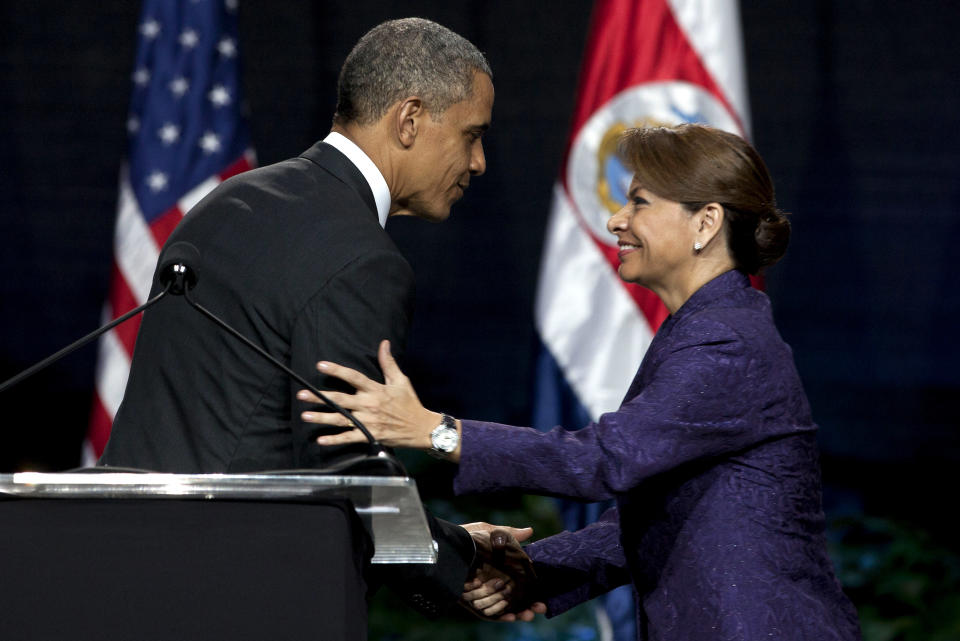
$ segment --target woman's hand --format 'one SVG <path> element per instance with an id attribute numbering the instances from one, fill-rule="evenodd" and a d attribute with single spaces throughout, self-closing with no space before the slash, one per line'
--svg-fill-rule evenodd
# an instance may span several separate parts
<path id="1" fill-rule="evenodd" d="M 372 435 L 383 444 L 390 446 L 429 450 L 432 446 L 430 433 L 441 422 L 441 415 L 423 408 L 409 380 L 399 368 L 391 354 L 389 341 L 383 340 L 379 346 L 378 359 L 385 378 L 385 384 L 381 384 L 352 369 L 324 361 L 318 362 L 317 367 L 321 373 L 341 379 L 355 388 L 355 393 L 326 392 L 325 396 L 349 411 L 368 428 Z M 305 411 L 300 416 L 306 422 L 334 426 L 351 427 L 352 423 L 339 413 Z M 337 434 L 320 436 L 316 441 L 321 445 L 333 445 L 362 442 L 367 438 L 356 428 Z M 322 403 L 315 395 L 305 389 L 297 393 L 297 399 L 315 403 Z"/>
<path id="2" fill-rule="evenodd" d="M 545 614 L 547 610 L 546 604 L 538 601 L 524 605 L 513 596 L 515 582 L 507 575 L 487 564 L 483 564 L 472 580 L 465 584 L 461 602 L 466 608 L 478 617 L 483 619 L 507 622 L 521 621 L 528 622 L 533 620 L 537 614 Z"/>
<path id="3" fill-rule="evenodd" d="M 545 603 L 531 600 L 535 591 L 536 577 L 533 565 L 519 543 L 528 539 L 534 534 L 532 528 L 516 528 L 477 522 L 462 525 L 476 542 L 478 557 L 484 561 L 464 587 L 461 603 L 477 616 L 488 620 L 509 621 L 532 621 L 535 615 L 547 612 Z"/>

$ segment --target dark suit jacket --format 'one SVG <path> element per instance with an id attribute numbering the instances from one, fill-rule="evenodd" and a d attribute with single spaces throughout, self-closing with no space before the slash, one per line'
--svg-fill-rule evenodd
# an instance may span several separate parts
<path id="1" fill-rule="evenodd" d="M 321 388 L 331 388 L 314 366 L 321 359 L 339 362 L 382 380 L 375 355 L 379 341 L 388 337 L 393 345 L 402 346 L 411 316 L 414 284 L 412 270 L 378 222 L 373 195 L 363 175 L 342 153 L 321 141 L 297 158 L 244 173 L 224 182 L 193 209 L 172 233 L 165 247 L 184 240 L 200 249 L 199 282 L 190 296 L 274 356 Z M 366 447 L 320 448 L 313 438 L 320 429 L 298 419 L 305 405 L 294 398 L 301 386 L 179 299 L 170 295 L 145 313 L 136 343 L 130 377 L 101 464 L 180 473 L 226 473 L 327 467 Z M 431 614 L 458 597 L 473 554 L 473 542 L 461 528 L 428 518 L 441 550 L 439 566 L 410 566 L 398 575 L 399 592 L 415 601 L 420 610 Z M 417 569 L 427 573 L 417 585 Z"/>

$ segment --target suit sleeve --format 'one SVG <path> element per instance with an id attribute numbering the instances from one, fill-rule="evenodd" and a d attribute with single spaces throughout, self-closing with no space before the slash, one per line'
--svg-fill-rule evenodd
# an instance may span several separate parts
<path id="1" fill-rule="evenodd" d="M 399 356 L 405 342 L 413 306 L 413 276 L 411 268 L 398 252 L 382 250 L 364 253 L 340 269 L 313 297 L 298 316 L 291 343 L 291 368 L 305 376 L 321 390 L 351 391 L 350 387 L 337 380 L 320 374 L 315 367 L 318 360 L 328 360 L 357 370 L 380 383 L 384 380 L 377 361 L 377 349 L 381 340 L 390 339 L 395 356 Z M 366 445 L 322 447 L 315 443 L 316 436 L 331 429 L 303 422 L 299 414 L 306 409 L 322 411 L 322 406 L 312 406 L 294 398 L 301 385 L 292 380 L 289 391 L 292 410 L 290 426 L 296 466 L 307 468 L 328 468 L 353 456 L 366 453 Z"/>
<path id="2" fill-rule="evenodd" d="M 565 531 L 534 543 L 524 548 L 534 563 L 538 579 L 537 599 L 547 603 L 549 617 L 556 616 L 579 604 L 631 581 L 624 551 L 620 542 L 619 514 L 616 508 L 610 508 L 597 521 L 582 529 L 574 532 Z"/>
<path id="3" fill-rule="evenodd" d="M 463 592 L 463 587 L 470 573 L 474 560 L 476 548 L 472 538 L 464 528 L 437 518 L 427 512 L 427 521 L 437 549 L 437 564 L 422 564 L 378 566 L 375 578 L 387 585 L 411 607 L 429 618 L 436 618 L 456 604 Z"/>
<path id="4" fill-rule="evenodd" d="M 377 349 L 381 340 L 389 338 L 395 356 L 399 356 L 405 342 L 412 311 L 414 282 L 411 268 L 396 251 L 375 251 L 365 253 L 341 269 L 313 298 L 300 316 L 291 348 L 294 371 L 312 373 L 314 383 L 322 390 L 351 390 L 335 379 L 319 375 L 315 367 L 317 360 L 328 360 L 356 369 L 371 378 L 383 382 L 383 376 L 377 361 Z M 436 617 L 458 601 L 474 558 L 475 547 L 472 538 L 463 528 L 428 515 L 427 520 L 438 551 L 437 565 L 405 564 L 371 567 L 369 578 L 372 587 L 384 582 L 412 607 L 426 616 Z M 321 448 L 314 440 L 323 427 L 300 421 L 300 412 L 308 406 L 294 397 L 300 386 L 294 381 L 290 390 L 292 407 L 291 428 L 297 465 L 310 468 L 328 468 L 349 458 L 368 452 L 365 444 Z"/>
<path id="5" fill-rule="evenodd" d="M 735 331 L 720 323 L 696 324 L 689 340 L 675 340 L 674 350 L 661 362 L 645 386 L 615 412 L 604 414 L 599 421 L 574 432 L 557 427 L 548 432 L 463 420 L 462 454 L 454 488 L 458 493 L 514 489 L 575 499 L 604 500 L 633 489 L 645 479 L 691 462 L 732 454 L 773 438 L 816 428 L 811 424 L 799 424 L 783 419 L 782 406 L 789 401 L 789 390 L 771 390 L 759 401 L 756 388 L 768 379 L 767 360 L 750 352 Z"/>

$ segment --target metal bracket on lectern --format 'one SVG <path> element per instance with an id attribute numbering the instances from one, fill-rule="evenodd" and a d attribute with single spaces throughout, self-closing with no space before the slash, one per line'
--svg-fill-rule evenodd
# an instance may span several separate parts
<path id="1" fill-rule="evenodd" d="M 81 499 L 194 499 L 199 500 L 302 501 L 349 500 L 370 532 L 376 550 L 371 562 L 376 564 L 435 563 L 437 558 L 415 483 L 410 477 L 328 476 L 304 474 L 180 474 L 123 472 L 81 473 L 24 473 L 0 475 L 0 498 Z"/>

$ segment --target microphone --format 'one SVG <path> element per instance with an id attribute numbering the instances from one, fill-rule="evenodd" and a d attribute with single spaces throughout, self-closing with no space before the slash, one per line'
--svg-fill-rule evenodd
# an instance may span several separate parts
<path id="1" fill-rule="evenodd" d="M 200 264 L 200 252 L 195 246 L 187 242 L 181 241 L 173 244 L 164 251 L 164 257 L 159 269 L 159 282 L 165 289 L 169 289 L 171 294 L 180 295 L 195 287 L 199 279 L 198 265 Z"/>
<path id="2" fill-rule="evenodd" d="M 159 270 L 159 281 L 164 287 L 164 291 L 174 295 L 182 295 L 188 304 L 214 323 L 309 390 L 327 406 L 347 418 L 368 439 L 371 454 L 359 462 L 371 462 L 371 458 L 384 465 L 396 476 L 407 476 L 407 472 L 400 462 L 388 451 L 352 413 L 328 398 L 314 385 L 274 357 L 223 320 L 191 298 L 189 292 L 199 283 L 199 272 L 197 267 L 200 263 L 201 256 L 199 250 L 193 245 L 184 241 L 178 241 L 164 250 L 164 257 Z M 353 467 L 352 463 L 346 467 Z"/>

